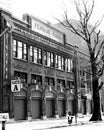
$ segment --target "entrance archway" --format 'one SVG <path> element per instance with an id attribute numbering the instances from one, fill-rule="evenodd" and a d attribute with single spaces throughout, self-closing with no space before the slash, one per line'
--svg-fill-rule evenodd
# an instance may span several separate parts
<path id="1" fill-rule="evenodd" d="M 51 92 L 47 92 L 46 95 L 46 114 L 48 118 L 53 117 L 54 117 L 55 113 L 55 105 L 54 94 Z"/>
<path id="2" fill-rule="evenodd" d="M 31 94 L 31 106 L 30 104 L 31 108 L 30 110 L 31 110 L 32 119 L 40 119 L 42 115 L 42 96 L 41 92 L 37 91 L 33 91 Z"/>

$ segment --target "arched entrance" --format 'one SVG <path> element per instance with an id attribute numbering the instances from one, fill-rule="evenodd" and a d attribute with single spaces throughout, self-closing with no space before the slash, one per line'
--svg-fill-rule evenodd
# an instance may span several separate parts
<path id="1" fill-rule="evenodd" d="M 86 114 L 87 112 L 87 101 L 86 96 L 83 96 L 81 102 L 82 100 L 82 114 Z"/>
<path id="2" fill-rule="evenodd" d="M 56 116 L 55 115 L 55 105 L 54 94 L 51 92 L 47 92 L 46 95 L 46 114 L 48 118 Z"/>
<path id="3" fill-rule="evenodd" d="M 26 97 L 26 93 L 22 88 L 21 91 L 17 92 L 16 92 L 13 94 L 14 98 L 14 116 L 15 120 L 24 120 L 26 118 L 27 108 Z"/>
<path id="4" fill-rule="evenodd" d="M 61 118 L 61 116 L 65 116 L 66 112 L 66 105 L 65 94 L 63 93 L 59 93 L 58 96 L 58 114 Z"/>
<path id="5" fill-rule="evenodd" d="M 32 90 L 30 103 L 31 110 L 30 108 L 31 112 L 32 119 L 40 119 L 42 115 L 42 95 L 40 91 L 38 91 L 34 90 L 33 92 Z"/>
<path id="6" fill-rule="evenodd" d="M 74 95 L 70 93 L 67 98 L 67 108 L 68 106 L 67 110 L 71 112 L 72 116 L 74 113 Z"/>

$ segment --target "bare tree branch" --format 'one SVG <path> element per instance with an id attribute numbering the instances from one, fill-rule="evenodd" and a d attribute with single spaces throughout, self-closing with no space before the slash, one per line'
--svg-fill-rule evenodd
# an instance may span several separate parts
<path id="1" fill-rule="evenodd" d="M 78 27 L 74 27 L 74 24 L 73 26 L 69 20 L 68 21 L 68 16 L 66 11 L 64 11 L 65 22 L 67 23 L 65 23 L 60 20 L 56 18 L 57 21 L 69 30 L 73 33 L 79 36 L 84 40 L 86 40 L 83 34 L 83 31 L 82 31 L 78 29 L 76 28 Z"/>
<path id="2" fill-rule="evenodd" d="M 80 5 L 77 0 L 74 0 L 76 10 L 79 17 L 79 23 L 74 22 L 72 23 L 68 18 L 67 10 L 64 12 L 65 16 L 64 15 L 65 20 L 66 21 L 62 22 L 59 20 L 58 20 L 62 25 L 73 33 L 77 35 L 78 36 L 83 39 L 83 43 L 84 45 L 86 41 L 89 51 L 89 56 L 91 65 L 92 79 L 93 100 L 94 106 L 96 106 L 98 105 L 99 107 L 94 107 L 94 111 L 92 116 L 90 120 L 90 121 L 94 121 L 101 120 L 101 115 L 99 111 L 100 107 L 99 90 L 102 88 L 103 84 L 103 82 L 102 81 L 100 85 L 97 83 L 100 81 L 98 81 L 100 77 L 103 73 L 104 68 L 104 64 L 102 67 L 98 72 L 98 63 L 97 63 L 99 59 L 98 57 L 101 51 L 101 49 L 104 43 L 104 39 L 101 39 L 100 36 L 100 31 L 97 31 L 98 26 L 100 25 L 102 21 L 104 16 L 103 15 L 102 19 L 95 22 L 94 26 L 90 25 L 89 22 L 89 21 L 93 12 L 94 6 L 94 0 L 92 0 L 92 6 L 88 5 L 88 0 L 80 0 L 80 4 L 81 3 Z M 94 100 L 99 99 L 96 101 Z M 102 62 L 104 62 L 103 60 Z"/>
<path id="3" fill-rule="evenodd" d="M 94 34 L 94 30 L 95 32 L 96 30 L 101 23 L 104 17 L 104 14 L 103 17 L 100 19 L 102 20 L 98 20 L 93 27 L 90 33 L 90 36 L 93 32 Z"/>
<path id="4" fill-rule="evenodd" d="M 96 39 L 94 39 L 94 40 L 95 46 L 94 44 L 93 50 L 95 53 L 95 50 L 99 42 L 99 36 L 101 31 L 99 30 L 97 34 L 96 32 Z"/>
<path id="5" fill-rule="evenodd" d="M 96 48 L 98 44 L 101 43 L 98 51 L 95 57 L 93 58 L 97 59 L 100 52 L 100 50 L 102 46 L 104 41 L 102 43 L 102 41 L 100 42 L 99 35 L 100 37 L 100 32 L 99 30 L 96 34 L 96 30 L 97 28 L 101 23 L 102 21 L 104 16 L 103 15 L 102 19 L 97 21 L 94 26 L 89 25 L 89 21 L 93 11 L 94 7 L 94 0 L 92 0 L 92 4 L 90 8 L 90 6 L 88 6 L 88 1 L 84 0 L 82 0 L 82 5 L 78 4 L 78 2 L 76 1 L 74 1 L 75 7 L 78 14 L 80 21 L 79 19 L 79 23 L 72 23 L 68 18 L 67 8 L 65 11 L 64 9 L 64 16 L 65 20 L 63 23 L 61 20 L 57 19 L 60 23 L 62 25 L 66 28 L 71 32 L 77 35 L 83 39 L 87 44 L 90 54 L 91 57 L 92 53 L 95 55 Z M 94 35 L 94 38 L 92 38 L 92 35 Z M 93 47 L 92 44 L 92 40 L 93 42 Z"/>
<path id="6" fill-rule="evenodd" d="M 104 39 L 101 43 L 97 53 L 95 57 L 95 59 L 97 59 L 101 50 L 101 49 L 104 44 Z"/>
<path id="7" fill-rule="evenodd" d="M 102 88 L 104 83 L 102 81 L 98 87 L 98 91 Z"/>

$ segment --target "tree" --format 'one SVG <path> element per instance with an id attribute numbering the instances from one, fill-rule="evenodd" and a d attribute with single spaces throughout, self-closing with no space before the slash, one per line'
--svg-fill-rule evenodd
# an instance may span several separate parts
<path id="1" fill-rule="evenodd" d="M 98 28 L 102 21 L 102 19 L 97 21 L 92 27 L 89 23 L 89 22 L 93 12 L 94 6 L 94 0 L 91 1 L 91 5 L 90 7 L 88 1 L 84 0 L 81 0 L 80 3 L 76 2 L 74 2 L 77 13 L 79 17 L 79 23 L 74 23 L 74 24 L 68 19 L 68 15 L 67 11 L 68 10 L 64 11 L 64 17 L 65 21 L 63 23 L 61 20 L 57 19 L 61 24 L 62 25 L 70 31 L 84 40 L 83 44 L 87 44 L 89 52 L 90 61 L 92 72 L 92 87 L 93 93 L 92 98 L 93 96 L 93 111 L 92 116 L 90 120 L 91 121 L 98 121 L 102 120 L 101 116 L 100 105 L 100 98 L 99 91 L 102 86 L 103 86 L 103 82 L 102 81 L 99 86 L 99 82 L 99 78 L 103 73 L 104 64 L 100 69 L 98 69 L 99 61 L 99 56 L 101 53 L 101 49 L 104 43 L 104 38 L 101 38 L 100 34 L 101 34 L 100 30 L 98 30 Z"/>

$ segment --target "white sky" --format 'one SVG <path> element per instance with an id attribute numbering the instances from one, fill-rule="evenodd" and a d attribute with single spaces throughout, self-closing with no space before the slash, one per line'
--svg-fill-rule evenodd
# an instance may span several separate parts
<path id="1" fill-rule="evenodd" d="M 12 9 L 13 15 L 20 18 L 21 20 L 24 13 L 28 13 L 33 15 L 34 16 L 50 21 L 51 23 L 55 23 L 57 21 L 53 18 L 56 17 L 60 18 L 61 17 L 63 13 L 63 9 L 66 6 L 69 12 L 69 18 L 73 18 L 76 19 L 76 13 L 73 3 L 74 0 L 12 0 Z M 99 19 L 103 16 L 104 12 L 104 0 L 95 0 L 95 5 L 92 19 L 94 19 L 91 22 L 97 21 Z M 100 27 L 100 28 L 104 33 L 104 18 L 103 21 Z M 90 1 L 92 0 L 88 0 Z M 65 6 L 64 5 L 65 3 Z"/>

